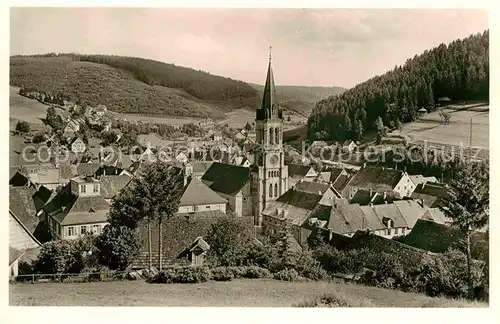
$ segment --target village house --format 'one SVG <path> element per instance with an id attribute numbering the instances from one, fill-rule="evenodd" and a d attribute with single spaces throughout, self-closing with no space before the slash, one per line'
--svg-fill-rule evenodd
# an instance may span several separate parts
<path id="1" fill-rule="evenodd" d="M 85 152 L 86 148 L 86 145 L 84 141 L 79 137 L 75 137 L 70 143 L 70 147 L 72 152 L 76 154 L 79 154 Z"/>
<path id="2" fill-rule="evenodd" d="M 357 190 L 362 189 L 370 190 L 371 189 L 376 192 L 383 193 L 393 193 L 397 198 L 410 197 L 414 190 L 415 186 L 407 173 L 403 171 L 381 167 L 363 167 L 350 179 L 342 190 L 342 196 L 351 200 Z"/>
<path id="3" fill-rule="evenodd" d="M 83 119 L 79 118 L 80 119 L 71 119 L 66 125 L 63 131 L 63 136 L 67 138 L 72 138 L 76 132 L 78 132 L 80 129 L 80 125 L 83 121 L 84 123 Z"/>
<path id="4" fill-rule="evenodd" d="M 415 187 L 416 187 L 420 184 L 429 182 L 436 183 L 438 182 L 437 178 L 433 176 L 426 177 L 422 175 L 409 175 L 410 178 L 413 183 L 414 183 Z"/>
<path id="5" fill-rule="evenodd" d="M 436 208 L 443 205 L 443 198 L 447 198 L 447 188 L 445 184 L 429 182 L 424 182 L 417 185 L 414 191 L 412 193 L 410 198 L 421 201 L 426 206 L 430 208 Z"/>
<path id="6" fill-rule="evenodd" d="M 422 218 L 427 210 L 416 202 L 411 200 L 405 200 L 401 201 L 396 201 L 390 204 L 360 206 L 359 204 L 350 204 L 340 205 L 336 208 L 332 208 L 330 216 L 326 227 L 335 233 L 351 237 L 358 231 L 366 231 L 386 238 L 390 238 L 407 234 L 413 227 L 418 219 Z"/>
<path id="7" fill-rule="evenodd" d="M 113 199 L 129 184 L 132 179 L 131 175 L 127 174 L 120 175 L 101 175 L 97 177 L 100 182 L 100 187 L 101 195 L 107 203 L 111 204 Z"/>
<path id="8" fill-rule="evenodd" d="M 303 181 L 298 183 L 273 202 L 266 208 L 262 212 L 263 228 L 264 232 L 271 232 L 276 231 L 285 221 L 297 227 L 302 226 L 316 209 L 320 206 L 331 206 L 347 203 L 339 194 L 328 185 L 319 183 Z"/>
<path id="9" fill-rule="evenodd" d="M 208 162 L 192 161 L 185 164 L 185 172 L 186 176 L 194 178 L 201 180 L 202 177 L 208 169 L 209 169 L 213 162 L 210 161 Z"/>
<path id="10" fill-rule="evenodd" d="M 200 180 L 196 178 L 191 178 L 185 187 L 184 187 L 182 195 L 180 199 L 178 213 L 187 213 L 204 211 L 219 210 L 226 214 L 226 207 L 228 200 L 223 198 L 211 189 Z"/>
<path id="11" fill-rule="evenodd" d="M 229 209 L 237 216 L 252 216 L 253 214 L 252 208 L 251 177 L 249 168 L 233 165 L 214 162 L 201 178 L 202 182 L 214 191 L 224 198 L 228 200 Z"/>
<path id="12" fill-rule="evenodd" d="M 60 239 L 74 239 L 87 234 L 100 234 L 102 230 L 107 224 L 107 216 L 109 212 L 110 206 L 101 195 L 101 184 L 99 180 L 91 177 L 78 177 L 71 179 L 70 183 L 66 186 L 44 207 L 42 216 L 49 227 L 53 236 Z"/>
<path id="13" fill-rule="evenodd" d="M 288 164 L 288 168 L 289 184 L 290 187 L 302 180 L 307 181 L 314 181 L 318 174 L 314 169 L 312 166 L 307 166 L 295 164 Z"/>
<path id="14" fill-rule="evenodd" d="M 351 152 L 357 147 L 356 143 L 352 140 L 345 140 L 342 146 L 342 150 L 344 153 Z"/>

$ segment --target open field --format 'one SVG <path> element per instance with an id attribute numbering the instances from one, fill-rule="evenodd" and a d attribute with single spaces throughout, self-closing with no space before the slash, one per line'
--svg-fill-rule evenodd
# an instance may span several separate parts
<path id="1" fill-rule="evenodd" d="M 33 124 L 43 124 L 40 118 L 45 118 L 48 106 L 41 103 L 36 100 L 30 99 L 19 95 L 19 88 L 10 86 L 9 95 L 9 113 L 11 120 L 23 120 Z"/>
<path id="2" fill-rule="evenodd" d="M 460 106 L 451 106 L 442 110 L 451 114 L 450 124 L 446 125 L 442 124 L 439 114 L 439 110 L 421 117 L 418 121 L 404 125 L 402 134 L 408 135 L 415 140 L 425 141 L 450 145 L 462 145 L 468 148 L 470 140 L 470 120 L 472 117 L 472 147 L 480 147 L 487 150 L 489 149 L 489 107 L 486 105 L 464 105 Z"/>
<path id="3" fill-rule="evenodd" d="M 126 118 L 129 121 L 142 121 L 152 123 L 162 124 L 166 124 L 174 126 L 181 126 L 185 124 L 193 123 L 197 123 L 203 120 L 198 118 L 190 117 L 182 117 L 176 118 L 170 117 L 152 116 L 148 115 L 130 114 L 118 114 L 114 113 L 114 115 L 122 118 Z"/>
<path id="4" fill-rule="evenodd" d="M 257 280 L 249 279 L 243 279 L 227 282 L 210 282 L 199 284 L 149 284 L 142 281 L 133 281 L 74 283 L 62 284 L 54 283 L 32 284 L 19 284 L 11 285 L 9 290 L 10 298 L 10 305 L 15 306 L 191 306 L 285 307 L 289 307 L 314 298 L 325 293 L 333 293 L 348 299 L 364 299 L 375 306 L 386 307 L 487 307 L 487 304 L 456 301 L 443 298 L 433 298 L 422 295 L 391 290 L 355 285 L 320 282 L 307 282 L 295 283 L 261 279 Z"/>
<path id="5" fill-rule="evenodd" d="M 217 123 L 223 125 L 227 123 L 230 127 L 239 129 L 244 127 L 248 121 L 251 125 L 255 120 L 256 114 L 255 110 L 247 108 L 239 109 L 226 113 L 227 118 Z M 294 129 L 301 126 L 296 123 L 301 123 L 305 124 L 308 120 L 306 118 L 296 113 L 287 110 L 284 113 L 285 122 L 283 123 L 285 132 L 287 130 Z M 289 115 L 291 118 L 291 122 L 287 122 L 286 120 Z"/>

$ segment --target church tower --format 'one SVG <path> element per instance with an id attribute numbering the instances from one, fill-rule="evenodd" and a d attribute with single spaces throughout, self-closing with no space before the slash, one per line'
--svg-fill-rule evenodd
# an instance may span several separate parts
<path id="1" fill-rule="evenodd" d="M 262 226 L 262 212 L 272 202 L 288 190 L 288 168 L 284 163 L 283 134 L 283 125 L 282 116 L 277 104 L 271 60 L 271 52 L 269 55 L 269 62 L 261 107 L 257 110 L 256 117 L 256 143 L 258 147 L 255 152 L 254 164 L 252 175 L 253 202 L 254 208 L 255 226 Z"/>

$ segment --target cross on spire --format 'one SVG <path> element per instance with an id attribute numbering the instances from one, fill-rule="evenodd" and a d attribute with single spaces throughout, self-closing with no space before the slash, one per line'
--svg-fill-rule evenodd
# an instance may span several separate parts
<path id="1" fill-rule="evenodd" d="M 269 62 L 271 62 L 272 56 L 272 46 L 270 46 L 269 49 Z"/>

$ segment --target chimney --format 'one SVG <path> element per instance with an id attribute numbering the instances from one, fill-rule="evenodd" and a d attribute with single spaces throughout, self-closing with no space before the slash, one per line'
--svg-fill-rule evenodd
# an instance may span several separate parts
<path id="1" fill-rule="evenodd" d="M 321 197 L 322 193 L 321 190 L 318 190 L 318 195 L 320 195 Z"/>
<path id="2" fill-rule="evenodd" d="M 371 197 L 373 193 L 373 191 L 371 187 L 369 190 L 369 196 Z"/>
<path id="3" fill-rule="evenodd" d="M 422 199 L 424 198 L 420 199 L 420 203 L 422 207 L 423 209 L 425 205 L 424 204 L 424 199 Z"/>

